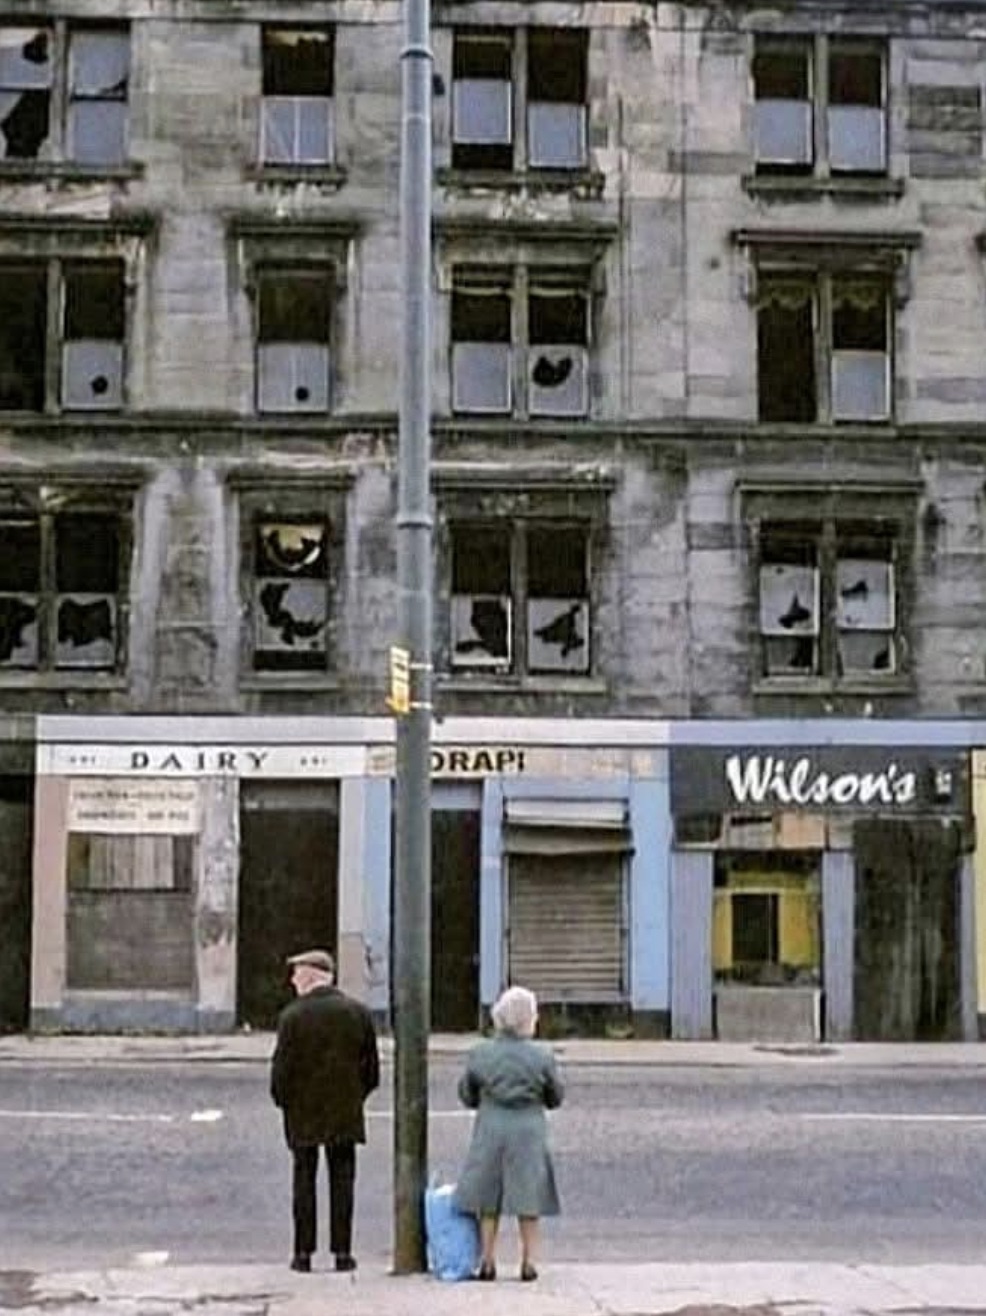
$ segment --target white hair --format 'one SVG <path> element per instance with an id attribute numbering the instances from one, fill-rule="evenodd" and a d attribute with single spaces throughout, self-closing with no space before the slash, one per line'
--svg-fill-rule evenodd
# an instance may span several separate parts
<path id="1" fill-rule="evenodd" d="M 491 1009 L 492 1022 L 497 1032 L 508 1032 L 523 1037 L 533 1037 L 538 1017 L 537 999 L 535 993 L 521 986 L 510 986 L 502 993 Z"/>

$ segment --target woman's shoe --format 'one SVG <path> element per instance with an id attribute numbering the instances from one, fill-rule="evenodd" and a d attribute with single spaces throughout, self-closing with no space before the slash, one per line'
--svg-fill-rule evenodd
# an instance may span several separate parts
<path id="1" fill-rule="evenodd" d="M 477 1280 L 484 1281 L 494 1281 L 496 1278 L 496 1269 L 493 1263 L 482 1262 L 476 1275 Z"/>
<path id="2" fill-rule="evenodd" d="M 526 1261 L 522 1263 L 520 1273 L 520 1279 L 525 1282 L 535 1281 L 538 1277 L 538 1273 L 536 1267 L 531 1263 Z"/>

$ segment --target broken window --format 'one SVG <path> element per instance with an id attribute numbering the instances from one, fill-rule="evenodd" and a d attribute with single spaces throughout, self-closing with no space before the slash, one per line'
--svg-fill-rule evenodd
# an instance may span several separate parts
<path id="1" fill-rule="evenodd" d="M 294 271 L 261 271 L 258 282 L 257 336 L 257 407 L 262 412 L 325 413 L 329 407 L 332 292 L 329 274 L 326 270 Z"/>
<path id="2" fill-rule="evenodd" d="M 123 164 L 127 155 L 126 127 L 130 61 L 130 39 L 127 29 L 80 29 L 69 31 L 68 146 L 68 157 L 78 164 L 104 166 Z"/>
<path id="3" fill-rule="evenodd" d="M 50 131 L 51 92 L 53 83 L 53 34 L 50 29 L 0 26 L 0 159 L 36 159 L 41 156 Z"/>
<path id="4" fill-rule="evenodd" d="M 527 538 L 528 573 L 527 578 L 528 667 L 533 672 L 587 672 L 590 665 L 587 532 L 584 526 L 534 526 L 530 527 Z"/>
<path id="5" fill-rule="evenodd" d="M 767 271 L 759 274 L 757 287 L 758 409 L 761 421 L 813 422 L 817 420 L 871 422 L 889 420 L 891 407 L 890 304 L 888 282 L 881 277 L 819 274 L 793 276 Z"/>
<path id="6" fill-rule="evenodd" d="M 587 164 L 587 33 L 586 29 L 528 28 L 516 29 L 457 29 L 453 38 L 453 84 L 452 167 L 465 170 L 582 169 Z M 527 78 L 517 77 L 517 69 L 527 68 Z M 527 125 L 518 138 L 514 125 Z"/>
<path id="7" fill-rule="evenodd" d="M 590 310 L 584 275 L 518 270 L 493 273 L 457 269 L 454 274 L 451 308 L 452 371 L 452 407 L 457 413 L 514 413 L 535 416 L 579 417 L 588 414 L 589 335 Z"/>
<path id="8" fill-rule="evenodd" d="M 769 677 L 802 677 L 822 675 L 832 677 L 888 676 L 899 671 L 899 610 L 897 604 L 896 562 L 900 547 L 898 536 L 884 524 L 838 520 L 821 522 L 773 523 L 761 527 L 759 562 L 759 625 L 762 649 L 762 672 Z"/>
<path id="9" fill-rule="evenodd" d="M 504 672 L 558 673 L 586 673 L 590 668 L 588 526 L 561 522 L 514 521 L 510 519 L 495 523 L 464 521 L 451 523 L 450 656 L 453 670 L 492 669 Z M 523 619 L 518 633 L 514 627 L 514 618 Z"/>
<path id="10" fill-rule="evenodd" d="M 67 409 L 111 409 L 121 406 L 123 398 L 123 351 L 125 331 L 124 287 L 122 264 L 112 263 L 67 266 L 64 271 L 64 328 L 62 402 Z"/>
<path id="11" fill-rule="evenodd" d="M 253 669 L 260 672 L 324 671 L 327 664 L 326 636 L 329 604 L 329 560 L 328 525 L 323 521 L 284 521 L 262 520 L 255 525 L 253 564 Z"/>
<path id="12" fill-rule="evenodd" d="M 884 45 L 868 40 L 819 37 L 800 40 L 757 38 L 753 62 L 753 84 L 755 107 L 755 157 L 757 172 L 836 174 L 881 173 L 886 170 L 886 57 Z"/>
<path id="13" fill-rule="evenodd" d="M 47 321 L 46 316 L 48 278 L 46 265 L 0 265 L 0 411 L 40 411 L 44 408 L 45 394 Z"/>
<path id="14" fill-rule="evenodd" d="M 0 411 L 43 411 L 47 404 L 67 410 L 114 410 L 122 406 L 125 323 L 123 266 L 121 262 L 64 264 L 58 260 L 30 265 L 0 264 Z M 61 298 L 60 332 L 49 341 L 54 328 L 48 312 L 49 293 Z M 49 398 L 47 360 L 61 360 L 61 369 Z"/>
<path id="15" fill-rule="evenodd" d="M 332 30 L 264 27 L 262 33 L 261 160 L 267 164 L 311 165 L 329 163 L 333 157 L 333 97 L 334 43 Z"/>
<path id="16" fill-rule="evenodd" d="M 116 514 L 75 512 L 37 518 L 9 517 L 0 518 L 0 536 L 5 550 L 0 566 L 0 668 L 112 670 L 117 665 L 119 633 L 121 530 Z"/>
<path id="17" fill-rule="evenodd" d="M 512 319 L 510 290 L 500 285 L 483 283 L 478 280 L 462 281 L 453 289 L 451 311 L 452 362 L 452 402 L 455 412 L 509 413 L 512 396 Z"/>

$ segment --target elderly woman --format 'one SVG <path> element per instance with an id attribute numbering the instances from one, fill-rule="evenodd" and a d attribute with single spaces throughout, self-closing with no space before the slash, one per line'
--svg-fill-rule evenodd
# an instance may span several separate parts
<path id="1" fill-rule="evenodd" d="M 548 1147 L 545 1110 L 559 1106 L 564 1092 L 550 1050 L 532 1041 L 537 1022 L 537 1001 L 533 992 L 518 986 L 507 988 L 491 1010 L 495 1036 L 476 1045 L 470 1053 L 458 1089 L 463 1104 L 478 1111 L 464 1168 L 455 1191 L 456 1207 L 479 1218 L 481 1249 L 480 1280 L 496 1279 L 495 1251 L 500 1215 L 512 1215 L 518 1218 L 521 1252 L 520 1279 L 530 1281 L 538 1278 L 534 1260 L 538 1237 L 538 1218 L 560 1212 L 552 1161 Z"/>

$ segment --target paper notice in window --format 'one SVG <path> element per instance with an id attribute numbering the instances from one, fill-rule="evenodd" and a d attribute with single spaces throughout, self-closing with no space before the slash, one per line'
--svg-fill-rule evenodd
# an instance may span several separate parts
<path id="1" fill-rule="evenodd" d="M 199 787 L 197 781 L 156 779 L 134 781 L 125 779 L 92 777 L 70 781 L 68 831 L 73 832 L 119 834 L 160 834 L 171 835 L 196 834 L 199 830 Z"/>

